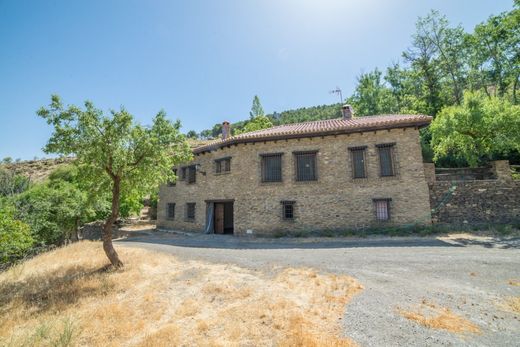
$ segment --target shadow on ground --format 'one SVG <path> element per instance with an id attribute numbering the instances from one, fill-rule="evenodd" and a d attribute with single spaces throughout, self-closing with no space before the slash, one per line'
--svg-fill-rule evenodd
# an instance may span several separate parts
<path id="1" fill-rule="evenodd" d="M 463 245 L 427 237 L 398 237 L 392 238 L 388 237 L 363 239 L 358 238 L 266 238 L 226 235 L 188 234 L 173 233 L 158 231 L 152 229 L 129 232 L 126 238 L 117 240 L 117 242 L 124 243 L 130 243 L 134 242 L 169 245 L 182 247 L 199 248 L 234 249 L 322 249 L 345 248 L 382 247 L 465 247 Z"/>

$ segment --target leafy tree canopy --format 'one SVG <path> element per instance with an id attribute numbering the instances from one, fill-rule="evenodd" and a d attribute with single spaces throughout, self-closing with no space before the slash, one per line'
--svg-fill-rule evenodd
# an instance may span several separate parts
<path id="1" fill-rule="evenodd" d="M 463 105 L 446 107 L 439 113 L 430 126 L 432 136 L 431 144 L 435 154 L 434 160 L 449 154 L 464 158 L 470 165 L 475 166 L 492 158 L 497 155 L 507 154 L 513 150 L 520 151 L 520 105 L 514 105 L 507 99 L 496 97 L 487 97 L 483 92 L 465 92 Z"/>

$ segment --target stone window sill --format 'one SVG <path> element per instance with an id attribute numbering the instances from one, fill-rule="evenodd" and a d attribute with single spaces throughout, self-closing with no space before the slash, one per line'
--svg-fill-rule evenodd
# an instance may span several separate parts
<path id="1" fill-rule="evenodd" d="M 213 175 L 218 176 L 227 175 L 231 174 L 231 171 L 227 171 L 225 172 L 216 173 Z"/>

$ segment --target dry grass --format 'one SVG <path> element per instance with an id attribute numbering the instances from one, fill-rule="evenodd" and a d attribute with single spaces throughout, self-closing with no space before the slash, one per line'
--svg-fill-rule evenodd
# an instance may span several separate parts
<path id="1" fill-rule="evenodd" d="M 341 321 L 346 303 L 363 288 L 351 277 L 317 273 L 309 269 L 277 269 L 270 275 L 229 265 L 212 264 L 195 261 L 181 261 L 170 255 L 153 253 L 146 250 L 118 247 L 121 257 L 126 261 L 124 270 L 114 271 L 105 269 L 106 261 L 99 242 L 81 242 L 34 258 L 0 275 L 0 345 L 15 346 L 29 345 L 48 346 L 86 345 L 91 346 L 170 346 L 174 345 L 235 346 L 299 345 L 312 346 L 348 346 L 353 342 L 341 336 Z"/>
<path id="2" fill-rule="evenodd" d="M 478 326 L 466 319 L 452 312 L 449 308 L 439 307 L 434 304 L 424 300 L 421 304 L 413 310 L 405 310 L 398 308 L 397 310 L 399 314 L 406 318 L 429 328 L 445 330 L 454 333 L 480 333 L 480 330 Z"/>
<path id="3" fill-rule="evenodd" d="M 516 279 L 510 279 L 508 282 L 509 285 L 514 286 L 520 286 L 520 280 Z"/>
<path id="4" fill-rule="evenodd" d="M 505 304 L 504 306 L 508 309 L 516 313 L 520 313 L 520 297 L 509 297 L 505 299 Z"/>

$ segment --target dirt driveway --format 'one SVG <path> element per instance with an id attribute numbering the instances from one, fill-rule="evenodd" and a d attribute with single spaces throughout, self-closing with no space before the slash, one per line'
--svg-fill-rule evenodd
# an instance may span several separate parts
<path id="1" fill-rule="evenodd" d="M 520 314 L 508 304 L 510 298 L 520 297 L 520 239 L 498 240 L 486 238 L 469 238 L 463 235 L 446 238 L 321 239 L 252 239 L 211 235 L 186 235 L 147 231 L 131 234 L 129 238 L 116 242 L 128 246 L 140 247 L 173 254 L 182 258 L 203 260 L 221 263 L 231 263 L 268 272 L 280 266 L 311 267 L 328 272 L 346 274 L 356 278 L 366 288 L 347 306 L 344 320 L 344 333 L 362 346 L 520 346 Z M 402 312 L 419 312 L 430 307 L 447 309 L 477 326 L 479 331 L 458 333 L 424 326 L 415 321 L 404 318 Z"/>

